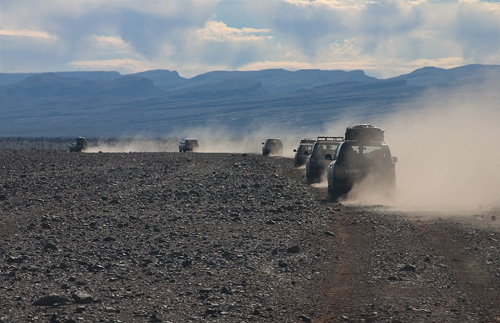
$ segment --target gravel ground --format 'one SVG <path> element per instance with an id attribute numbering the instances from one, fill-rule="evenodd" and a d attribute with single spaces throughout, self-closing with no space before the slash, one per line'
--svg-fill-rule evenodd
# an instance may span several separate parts
<path id="1" fill-rule="evenodd" d="M 248 154 L 174 153 L 74 153 L 50 151 L 0 151 L 0 322 L 288 322 L 489 322 L 500 321 L 500 236 L 496 212 L 492 211 L 466 218 L 426 217 L 370 206 L 327 202 L 325 188 L 307 186 L 302 169 L 294 168 L 292 159 Z"/>

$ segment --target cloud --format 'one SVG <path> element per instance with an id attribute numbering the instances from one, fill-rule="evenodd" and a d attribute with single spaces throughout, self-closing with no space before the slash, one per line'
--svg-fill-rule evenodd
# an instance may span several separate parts
<path id="1" fill-rule="evenodd" d="M 364 8 L 368 4 L 374 2 L 372 1 L 348 0 L 339 1 L 337 0 L 284 0 L 284 2 L 300 7 L 325 7 L 329 8 L 342 10 L 347 9 L 360 9 Z"/>
<path id="2" fill-rule="evenodd" d="M 46 40 L 56 40 L 59 38 L 56 36 L 44 31 L 28 30 L 12 30 L 0 29 L 0 36 L 4 36 L 23 37 L 35 38 Z"/>
<path id="3" fill-rule="evenodd" d="M 151 64 L 143 60 L 125 59 L 111 59 L 107 60 L 94 60 L 74 61 L 67 64 L 81 70 L 110 70 L 122 72 L 127 73 L 132 73 L 139 72 L 147 70 L 151 68 Z"/>
<path id="4" fill-rule="evenodd" d="M 197 33 L 200 39 L 205 40 L 221 42 L 232 41 L 252 41 L 269 40 L 273 37 L 269 35 L 260 35 L 262 34 L 266 34 L 271 31 L 268 29 L 242 28 L 241 29 L 229 27 L 224 23 L 220 21 L 208 21 L 203 28 L 198 30 Z"/>
<path id="5" fill-rule="evenodd" d="M 33 0 L 29 1 L 3 1 L 1 10 L 2 66 L 4 72 L 17 71 L 38 66 L 35 71 L 61 70 L 75 67 L 74 62 L 121 62 L 135 71 L 139 66 L 177 70 L 181 75 L 192 76 L 215 69 L 241 70 L 261 66 L 270 66 L 295 70 L 302 68 L 337 69 L 363 69 L 372 76 L 388 77 L 407 72 L 422 64 L 444 64 L 437 67 L 450 67 L 454 64 L 500 64 L 500 3 L 495 1 L 355 0 L 301 0 L 245 1 L 191 0 L 175 1 L 97 0 L 51 1 Z M 79 68 L 90 68 L 96 64 L 81 64 Z"/>
<path id="6" fill-rule="evenodd" d="M 91 35 L 88 39 L 91 44 L 97 49 L 105 52 L 124 53 L 131 53 L 133 49 L 130 44 L 124 41 L 121 37 L 117 36 L 107 36 Z"/>

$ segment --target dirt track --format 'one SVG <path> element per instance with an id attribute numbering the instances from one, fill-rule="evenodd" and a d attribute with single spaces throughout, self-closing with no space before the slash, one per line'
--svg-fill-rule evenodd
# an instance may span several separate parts
<path id="1" fill-rule="evenodd" d="M 133 322 L 194 322 L 205 321 L 228 322 L 264 321 L 273 322 L 380 322 L 500 322 L 500 251 L 499 212 L 487 212 L 455 218 L 425 216 L 394 211 L 386 208 L 326 202 L 324 189 L 310 187 L 305 182 L 302 170 L 293 168 L 292 159 L 242 154 L 118 153 L 74 154 L 62 152 L 22 151 L 0 151 L 0 322 Z"/>

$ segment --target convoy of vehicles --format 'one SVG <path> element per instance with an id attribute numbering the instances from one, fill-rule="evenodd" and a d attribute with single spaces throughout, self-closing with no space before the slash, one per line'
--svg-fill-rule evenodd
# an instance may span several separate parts
<path id="1" fill-rule="evenodd" d="M 86 139 L 84 137 L 78 136 L 69 146 L 69 151 L 72 152 L 82 152 L 86 150 L 87 150 L 88 146 Z"/>
<path id="2" fill-rule="evenodd" d="M 318 183 L 326 177 L 329 197 L 334 200 L 351 191 L 356 184 L 362 184 L 378 191 L 390 194 L 395 190 L 396 180 L 395 164 L 397 163 L 397 157 L 393 157 L 389 147 L 384 141 L 384 130 L 368 124 L 361 124 L 353 126 L 346 127 L 345 137 L 336 137 L 320 136 L 315 139 L 301 139 L 298 148 L 293 150 L 295 152 L 294 161 L 294 166 L 300 166 L 305 163 L 306 178 L 308 183 Z M 283 151 L 283 142 L 278 138 L 268 138 L 262 144 L 262 154 L 266 156 L 271 155 L 281 155 Z M 196 138 L 186 138 L 179 142 L 179 152 L 196 152 L 200 146 Z M 88 146 L 85 137 L 77 137 L 69 146 L 70 152 L 81 152 L 87 150 Z"/>
<path id="3" fill-rule="evenodd" d="M 198 140 L 195 138 L 184 138 L 179 144 L 179 152 L 195 152 L 198 150 L 199 146 Z"/>
<path id="4" fill-rule="evenodd" d="M 384 141 L 384 132 L 382 129 L 366 124 L 346 128 L 346 140 L 340 144 L 333 157 L 333 161 L 329 164 L 327 172 L 328 190 L 329 197 L 334 200 L 347 193 L 357 184 L 362 183 L 379 192 L 383 192 L 389 195 L 393 193 L 396 183 L 395 163 L 397 162 L 397 157 L 392 157 L 389 147 Z"/>
<path id="5" fill-rule="evenodd" d="M 343 140 L 343 137 L 333 137 L 319 136 L 314 143 L 308 156 L 306 160 L 306 178 L 309 183 L 315 183 L 320 182 L 326 173 L 326 170 L 335 153 L 336 149 Z"/>
<path id="6" fill-rule="evenodd" d="M 296 167 L 304 165 L 308 156 L 309 156 L 310 152 L 315 141 L 314 139 L 302 139 L 299 144 L 298 148 L 293 150 L 295 153 L 294 160 L 294 164 Z"/>
<path id="7" fill-rule="evenodd" d="M 280 138 L 270 138 L 266 139 L 264 143 L 262 143 L 262 153 L 264 156 L 273 155 L 281 155 L 283 152 L 283 144 Z"/>

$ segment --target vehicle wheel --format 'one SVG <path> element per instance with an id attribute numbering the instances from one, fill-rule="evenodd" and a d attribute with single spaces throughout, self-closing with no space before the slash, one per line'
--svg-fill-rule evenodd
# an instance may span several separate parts
<path id="1" fill-rule="evenodd" d="M 332 189 L 328 188 L 328 201 L 333 202 L 337 202 L 340 197 L 342 196 L 342 192 L 338 189 Z"/>

